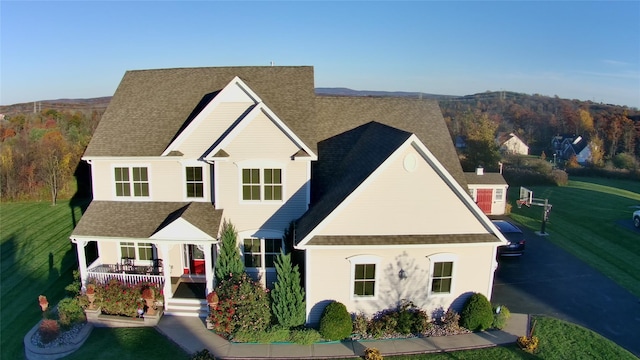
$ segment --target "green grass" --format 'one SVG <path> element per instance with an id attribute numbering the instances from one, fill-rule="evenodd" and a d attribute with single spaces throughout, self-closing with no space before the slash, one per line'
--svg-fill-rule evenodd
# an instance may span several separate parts
<path id="1" fill-rule="evenodd" d="M 173 359 L 178 360 L 191 358 L 190 356 L 177 345 L 169 340 L 153 328 L 116 328 L 112 329 L 104 328 L 94 328 L 87 342 L 77 351 L 64 359 L 67 360 L 82 360 L 87 359 L 98 360 L 119 359 L 117 360 L 159 359 Z"/>
<path id="2" fill-rule="evenodd" d="M 531 187 L 535 198 L 547 198 L 553 207 L 545 230 L 551 235 L 547 239 L 565 249 L 633 293 L 640 298 L 640 236 L 636 230 L 624 227 L 621 223 L 631 224 L 632 207 L 640 205 L 640 182 L 592 178 L 572 178 L 566 187 Z M 542 206 L 512 208 L 511 218 L 534 230 L 540 230 L 542 214 Z M 512 189 L 509 193 L 517 197 L 518 190 Z"/>
<path id="3" fill-rule="evenodd" d="M 529 354 L 521 350 L 515 345 L 474 350 L 469 350 L 439 354 L 430 354 L 406 356 L 390 356 L 384 358 L 396 360 L 415 360 L 419 359 L 434 360 L 472 360 L 499 359 L 503 360 L 518 359 L 543 359 L 552 360 L 579 359 L 602 360 L 615 359 L 637 359 L 634 355 L 607 339 L 592 331 L 580 326 L 549 317 L 534 317 L 535 324 L 534 335 L 539 337 L 540 341 L 538 351 L 534 354 Z"/>
<path id="4" fill-rule="evenodd" d="M 73 219 L 78 220 L 82 214 L 79 207 L 71 208 L 69 201 L 61 201 L 55 207 L 48 202 L 0 203 L 0 337 L 0 352 L 2 358 L 13 359 L 23 358 L 24 350 L 22 342 L 24 336 L 41 317 L 41 313 L 37 299 L 40 294 L 46 295 L 51 304 L 55 304 L 66 295 L 64 289 L 72 280 L 72 271 L 77 268 L 77 258 L 75 250 L 70 241 L 69 236 L 74 226 Z"/>

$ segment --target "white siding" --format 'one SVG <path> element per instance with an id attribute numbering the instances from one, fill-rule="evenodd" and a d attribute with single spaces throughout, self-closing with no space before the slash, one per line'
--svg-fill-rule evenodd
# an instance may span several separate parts
<path id="1" fill-rule="evenodd" d="M 402 299 L 409 300 L 429 313 L 441 307 L 446 310 L 452 305 L 459 306 L 470 292 L 479 292 L 490 298 L 487 290 L 493 275 L 493 256 L 496 245 L 484 244 L 467 246 L 448 245 L 399 248 L 326 249 L 308 249 L 306 268 L 308 273 L 306 286 L 308 309 L 308 322 L 314 324 L 318 322 L 321 313 L 328 300 L 335 300 L 345 304 L 349 312 L 361 312 L 370 316 L 378 311 L 393 307 Z M 358 255 L 368 255 L 381 258 L 376 270 L 378 291 L 375 299 L 353 299 L 351 292 L 351 265 L 348 258 Z M 453 252 L 457 257 L 454 266 L 453 292 L 449 294 L 428 295 L 430 284 L 429 278 L 430 266 L 429 256 Z M 399 274 L 401 268 L 406 273 L 406 279 L 400 279 Z"/>
<path id="2" fill-rule="evenodd" d="M 479 221 L 441 178 L 418 154 L 412 146 L 403 151 L 376 177 L 342 209 L 335 213 L 325 228 L 321 229 L 319 235 L 358 235 L 439 234 L 482 233 L 487 231 Z M 406 156 L 413 158 L 415 166 L 413 171 L 405 170 L 404 162 Z"/>
<path id="3" fill-rule="evenodd" d="M 177 150 L 183 153 L 186 158 L 198 158 L 204 155 L 205 153 L 229 128 L 250 106 L 255 105 L 251 102 L 238 102 L 236 103 L 222 103 L 216 106 L 211 113 L 196 126 L 187 128 L 189 135 L 182 143 L 178 145 Z"/>

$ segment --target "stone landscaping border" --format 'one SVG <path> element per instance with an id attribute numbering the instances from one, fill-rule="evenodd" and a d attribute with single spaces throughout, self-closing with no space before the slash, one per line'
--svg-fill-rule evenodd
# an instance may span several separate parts
<path id="1" fill-rule="evenodd" d="M 32 344 L 32 338 L 38 329 L 42 320 L 41 320 L 24 336 L 25 355 L 27 360 L 53 360 L 62 358 L 76 351 L 82 346 L 89 336 L 93 328 L 93 324 L 87 322 L 70 344 L 47 348 L 42 348 Z"/>
<path id="2" fill-rule="evenodd" d="M 160 320 L 163 314 L 163 308 L 159 307 L 157 310 L 155 315 L 151 315 L 145 314 L 143 318 L 135 318 L 120 316 L 102 314 L 100 309 L 90 310 L 85 308 L 85 314 L 88 322 L 97 327 L 108 327 L 112 328 L 131 327 L 155 327 Z"/>

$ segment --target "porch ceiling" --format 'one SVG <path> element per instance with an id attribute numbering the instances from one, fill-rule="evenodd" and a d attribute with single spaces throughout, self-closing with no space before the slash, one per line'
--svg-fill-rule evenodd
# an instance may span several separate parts
<path id="1" fill-rule="evenodd" d="M 212 237 L 217 237 L 223 211 L 215 209 L 211 203 L 193 202 L 139 202 L 93 201 L 89 206 L 74 230 L 71 236 L 119 237 L 124 238 L 148 238 L 158 231 L 166 227 L 178 218 L 182 218 Z"/>

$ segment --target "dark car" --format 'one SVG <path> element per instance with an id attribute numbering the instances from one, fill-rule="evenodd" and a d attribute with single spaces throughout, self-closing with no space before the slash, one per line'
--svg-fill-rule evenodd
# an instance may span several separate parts
<path id="1" fill-rule="evenodd" d="M 526 243 L 523 232 L 519 228 L 513 224 L 507 221 L 503 220 L 492 220 L 493 223 L 509 242 L 505 245 L 498 247 L 498 255 L 503 256 L 521 256 L 524 252 Z"/>

